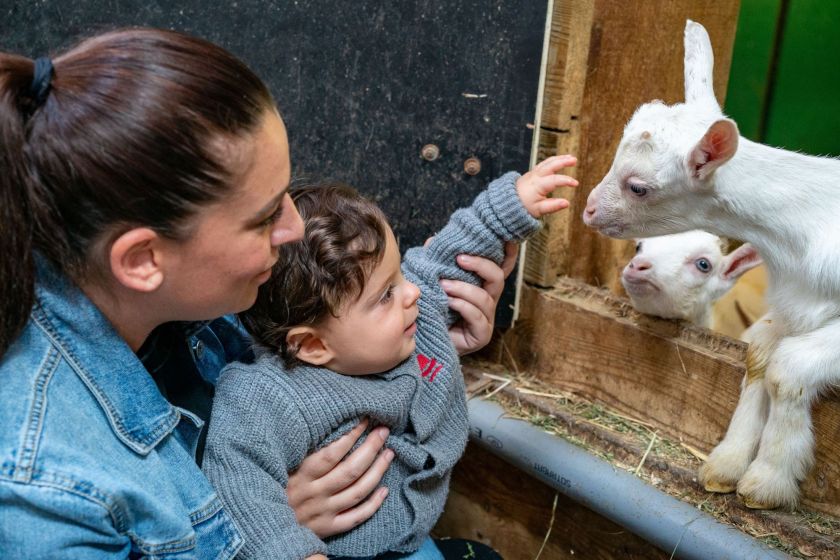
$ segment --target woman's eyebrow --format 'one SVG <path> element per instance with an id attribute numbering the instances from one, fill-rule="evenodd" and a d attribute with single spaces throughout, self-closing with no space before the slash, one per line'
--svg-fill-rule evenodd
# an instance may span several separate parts
<path id="1" fill-rule="evenodd" d="M 265 215 L 269 213 L 274 211 L 280 203 L 285 195 L 287 194 L 289 187 L 287 186 L 283 189 L 276 195 L 263 207 L 259 211 L 254 214 L 253 219 L 258 220 Z"/>

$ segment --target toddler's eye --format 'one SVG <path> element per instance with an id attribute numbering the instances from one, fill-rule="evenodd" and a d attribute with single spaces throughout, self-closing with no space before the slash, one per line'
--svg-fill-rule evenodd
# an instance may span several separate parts
<path id="1" fill-rule="evenodd" d="M 698 270 L 704 274 L 708 274 L 712 269 L 712 265 L 707 258 L 700 258 L 695 261 L 695 265 Z"/>
<path id="2" fill-rule="evenodd" d="M 385 292 L 383 294 L 380 300 L 380 303 L 387 303 L 392 299 L 395 287 L 393 284 L 389 285 Z"/>

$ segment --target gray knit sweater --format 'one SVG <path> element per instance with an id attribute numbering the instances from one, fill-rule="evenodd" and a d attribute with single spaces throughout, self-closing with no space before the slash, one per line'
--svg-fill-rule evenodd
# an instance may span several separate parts
<path id="1" fill-rule="evenodd" d="M 216 389 L 203 467 L 246 541 L 240 556 L 248 558 L 300 559 L 316 553 L 347 556 L 371 556 L 387 551 L 409 552 L 419 548 L 443 510 L 452 468 L 463 452 L 469 432 L 464 387 L 458 356 L 447 330 L 456 317 L 448 311 L 447 297 L 438 284 L 439 278 L 455 278 L 477 283 L 479 279 L 457 267 L 455 256 L 464 253 L 485 256 L 499 263 L 504 259 L 503 241 L 523 239 L 540 227 L 520 203 L 514 186 L 519 174 L 509 173 L 491 183 L 469 208 L 458 210 L 427 248 L 410 248 L 401 264 L 405 277 L 421 289 L 415 353 L 392 370 L 375 376 L 346 376 L 315 366 L 299 366 L 287 372 L 279 358 L 266 351 L 251 365 L 235 363 L 224 368 Z M 342 436 L 364 417 L 370 418 L 372 425 L 387 425 L 391 432 L 386 444 L 396 455 L 381 483 L 391 490 L 382 506 L 371 518 L 350 531 L 321 541 L 308 529 L 298 525 L 285 493 L 289 473 L 297 468 L 306 455 Z"/>

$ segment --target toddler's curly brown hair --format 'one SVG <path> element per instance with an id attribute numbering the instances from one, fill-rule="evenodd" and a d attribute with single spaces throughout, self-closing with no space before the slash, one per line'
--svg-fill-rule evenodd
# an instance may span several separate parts
<path id="1" fill-rule="evenodd" d="M 289 369 L 300 363 L 296 356 L 298 349 L 287 343 L 287 333 L 296 326 L 315 325 L 329 315 L 338 317 L 343 306 L 356 300 L 364 290 L 366 280 L 383 258 L 389 227 L 387 219 L 379 207 L 348 185 L 340 183 L 325 183 L 292 186 L 290 194 L 304 222 L 303 240 L 279 246 L 279 259 L 269 280 L 260 287 L 255 305 L 238 315 L 248 331 L 258 343 L 277 353 Z"/>

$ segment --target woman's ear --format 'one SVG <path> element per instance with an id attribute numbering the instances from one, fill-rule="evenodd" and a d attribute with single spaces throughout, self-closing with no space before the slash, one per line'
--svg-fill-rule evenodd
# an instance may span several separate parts
<path id="1" fill-rule="evenodd" d="M 334 355 L 316 328 L 308 326 L 299 326 L 291 329 L 286 336 L 286 341 L 289 348 L 296 349 L 295 353 L 295 357 L 302 361 L 312 365 L 320 366 L 324 365 L 333 359 Z"/>
<path id="2" fill-rule="evenodd" d="M 162 283 L 164 278 L 162 263 L 161 238 L 156 232 L 149 228 L 142 227 L 128 230 L 117 237 L 111 245 L 109 253 L 109 262 L 113 275 L 122 286 L 141 292 L 152 292 L 158 289 Z"/>

